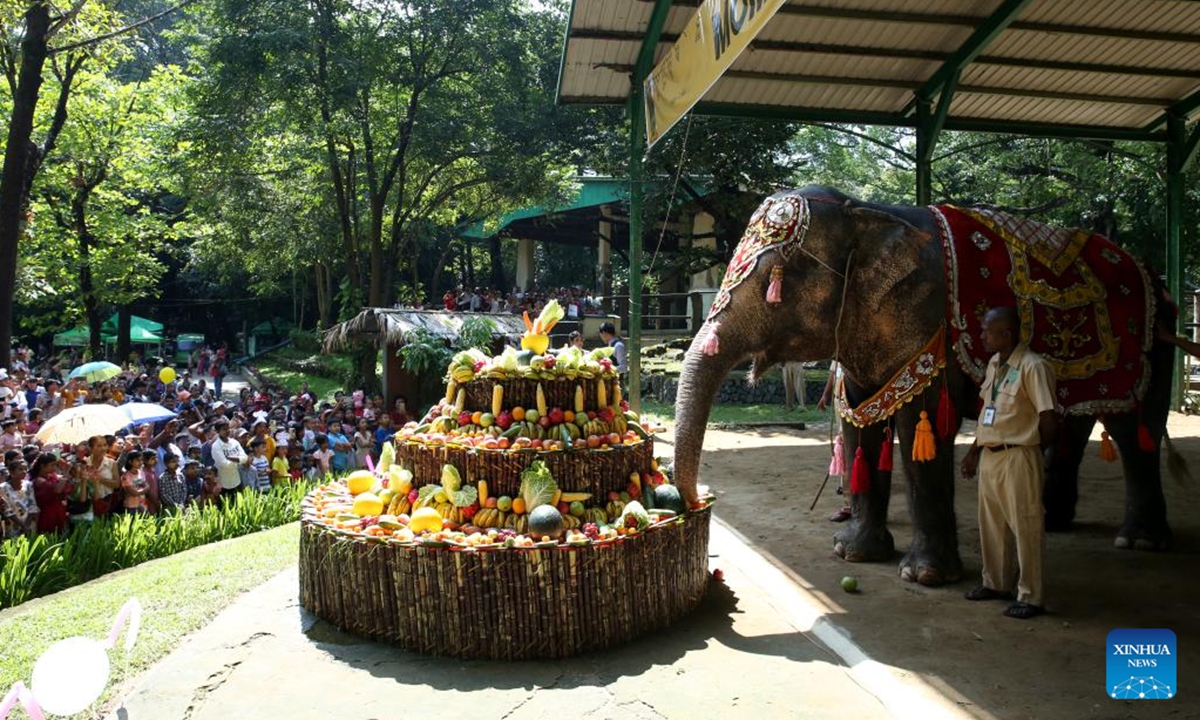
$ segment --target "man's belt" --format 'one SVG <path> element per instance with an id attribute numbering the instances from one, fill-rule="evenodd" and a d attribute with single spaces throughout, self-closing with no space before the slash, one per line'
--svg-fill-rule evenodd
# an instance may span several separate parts
<path id="1" fill-rule="evenodd" d="M 993 452 L 1000 452 L 1012 449 L 1021 448 L 1026 446 L 1010 444 L 1001 444 L 997 445 L 988 445 L 982 446 L 987 450 Z"/>

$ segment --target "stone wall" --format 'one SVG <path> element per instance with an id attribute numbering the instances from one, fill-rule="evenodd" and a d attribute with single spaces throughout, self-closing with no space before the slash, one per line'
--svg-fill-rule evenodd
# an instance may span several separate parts
<path id="1" fill-rule="evenodd" d="M 745 376 L 740 374 L 731 374 L 723 382 L 715 401 L 719 404 L 742 405 L 765 404 L 784 404 L 784 386 L 781 378 L 764 378 L 752 387 L 747 381 Z M 651 375 L 642 378 L 642 397 L 669 404 L 675 402 L 678 385 L 678 378 L 673 376 L 659 375 Z M 806 396 L 808 405 L 815 405 L 820 397 L 824 386 L 822 382 L 809 379 L 806 383 Z"/>

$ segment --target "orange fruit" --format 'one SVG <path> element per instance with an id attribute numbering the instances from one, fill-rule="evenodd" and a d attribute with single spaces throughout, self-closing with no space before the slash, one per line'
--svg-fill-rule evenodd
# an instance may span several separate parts
<path id="1" fill-rule="evenodd" d="M 471 419 L 472 423 L 476 425 L 481 425 L 482 415 L 483 415 L 482 411 L 477 411 L 471 415 Z"/>
<path id="2" fill-rule="evenodd" d="M 524 514 L 525 510 L 525 502 L 522 497 L 517 497 L 513 499 L 512 506 L 512 512 L 518 514 Z"/>
<path id="3" fill-rule="evenodd" d="M 511 410 L 512 419 L 516 421 L 524 421 L 526 413 L 524 408 L 520 407 L 516 407 Z"/>
<path id="4" fill-rule="evenodd" d="M 575 414 L 572 410 L 568 410 L 563 413 L 564 417 L 564 421 L 569 423 L 573 423 L 575 419 Z"/>

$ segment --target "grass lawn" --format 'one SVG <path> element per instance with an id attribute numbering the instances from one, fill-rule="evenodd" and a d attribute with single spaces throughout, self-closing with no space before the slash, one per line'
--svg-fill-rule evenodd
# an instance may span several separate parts
<path id="1" fill-rule="evenodd" d="M 756 424 L 778 422 L 805 422 L 810 423 L 828 419 L 829 411 L 821 412 L 816 410 L 815 406 L 811 406 L 804 413 L 794 410 L 789 413 L 783 404 L 753 405 L 724 405 L 718 404 L 713 407 L 709 417 L 709 424 L 735 425 L 740 424 Z M 674 423 L 675 405 L 662 403 L 652 400 L 643 400 L 643 410 L 646 415 L 653 417 L 664 423 Z"/>
<path id="2" fill-rule="evenodd" d="M 332 401 L 334 391 L 344 389 L 341 381 L 310 373 L 304 373 L 283 367 L 276 362 L 269 355 L 258 359 L 253 364 L 263 376 L 279 384 L 292 394 L 300 393 L 304 382 L 308 382 L 311 390 L 323 401 Z"/>
<path id="3" fill-rule="evenodd" d="M 103 640 L 122 605 L 131 597 L 138 597 L 143 607 L 142 623 L 136 647 L 127 656 L 123 649 L 124 635 L 109 654 L 112 671 L 108 689 L 99 704 L 102 708 L 122 682 L 131 679 L 177 647 L 184 636 L 198 629 L 240 595 L 297 562 L 299 523 L 293 524 L 205 546 L 151 562 L 0 612 L 0 686 L 5 692 L 17 679 L 29 684 L 37 657 L 56 641 L 75 635 Z M 78 717 L 90 717 L 86 711 Z"/>

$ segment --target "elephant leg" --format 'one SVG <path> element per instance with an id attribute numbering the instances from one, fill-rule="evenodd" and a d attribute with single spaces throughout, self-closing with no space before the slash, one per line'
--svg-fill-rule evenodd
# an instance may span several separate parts
<path id="1" fill-rule="evenodd" d="M 1118 532 L 1115 542 L 1115 547 L 1154 551 L 1170 549 L 1172 534 L 1167 523 L 1160 464 L 1160 448 L 1164 427 L 1158 423 L 1147 424 L 1155 446 L 1151 452 L 1140 449 L 1138 438 L 1140 421 L 1135 413 L 1107 416 L 1107 429 L 1119 448 L 1125 477 L 1126 513 L 1124 523 Z"/>
<path id="2" fill-rule="evenodd" d="M 857 448 L 861 445 L 869 471 L 869 486 L 866 492 L 851 495 L 852 518 L 835 536 L 834 553 L 850 562 L 888 561 L 894 554 L 894 539 L 887 527 L 887 519 L 891 487 L 891 473 L 881 472 L 877 469 L 883 434 L 883 426 L 875 426 L 859 429 L 847 424 L 844 428 L 844 445 L 846 456 L 847 481 L 852 470 Z M 846 482 L 847 491 L 851 490 L 851 484 Z"/>
<path id="3" fill-rule="evenodd" d="M 1068 531 L 1074 518 L 1078 496 L 1078 477 L 1079 467 L 1088 444 L 1096 419 L 1091 416 L 1067 416 L 1060 429 L 1060 437 L 1048 454 L 1043 499 L 1045 511 L 1045 527 L 1047 531 Z"/>
<path id="4" fill-rule="evenodd" d="M 937 442 L 937 455 L 933 461 L 917 463 L 912 461 L 912 449 L 916 423 L 919 419 L 920 405 L 915 404 L 898 413 L 897 420 L 900 453 L 908 482 L 906 495 L 913 526 L 912 542 L 899 567 L 901 579 L 929 586 L 936 586 L 957 581 L 962 576 L 962 562 L 958 552 L 956 518 L 954 505 L 955 487 L 954 438 Z"/>

